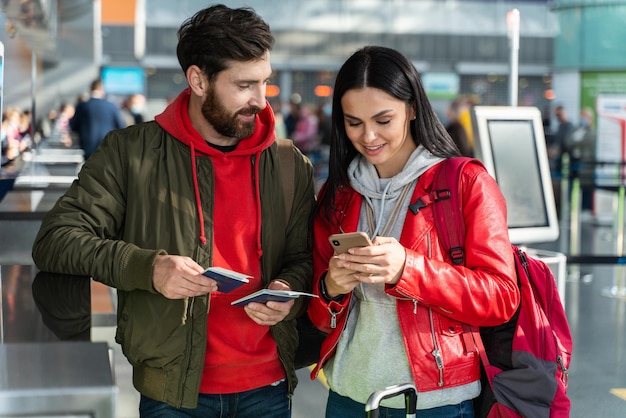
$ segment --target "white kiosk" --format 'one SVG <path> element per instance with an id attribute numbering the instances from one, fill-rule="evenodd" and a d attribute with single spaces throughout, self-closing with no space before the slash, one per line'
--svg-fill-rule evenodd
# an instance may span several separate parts
<path id="1" fill-rule="evenodd" d="M 472 124 L 474 132 L 474 146 L 476 157 L 483 162 L 492 176 L 496 179 L 507 202 L 509 235 L 512 243 L 522 246 L 534 243 L 556 241 L 559 236 L 559 226 L 548 160 L 541 113 L 537 107 L 485 106 L 475 106 L 472 112 Z M 561 300 L 565 305 L 566 258 L 563 253 L 527 248 L 529 254 L 544 261 L 551 269 L 556 279 Z"/>

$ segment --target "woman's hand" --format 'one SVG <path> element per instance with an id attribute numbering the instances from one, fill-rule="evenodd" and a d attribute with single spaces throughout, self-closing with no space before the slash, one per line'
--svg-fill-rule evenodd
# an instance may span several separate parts
<path id="1" fill-rule="evenodd" d="M 356 271 L 345 267 L 346 262 L 339 256 L 333 256 L 329 261 L 329 268 L 327 274 L 322 280 L 325 280 L 325 284 L 327 296 L 331 297 L 335 297 L 341 294 L 346 294 L 350 292 L 360 283 L 359 279 L 355 276 Z"/>
<path id="2" fill-rule="evenodd" d="M 360 282 L 367 283 L 380 283 L 393 284 L 397 283 L 402 274 L 405 262 L 406 254 L 405 248 L 394 238 L 390 237 L 376 237 L 373 241 L 373 245 L 365 247 L 358 247 L 352 248 L 346 253 L 334 257 L 329 264 L 329 276 L 331 273 L 330 269 L 334 263 L 342 273 L 340 277 L 345 289 L 348 282 L 351 286 L 350 291 Z M 327 288 L 330 294 L 329 282 L 327 279 Z M 343 276 L 350 276 L 350 280 Z M 358 283 L 353 284 L 354 280 Z M 335 276 L 331 275 L 331 279 Z M 334 296 L 331 292 L 330 296 Z"/>

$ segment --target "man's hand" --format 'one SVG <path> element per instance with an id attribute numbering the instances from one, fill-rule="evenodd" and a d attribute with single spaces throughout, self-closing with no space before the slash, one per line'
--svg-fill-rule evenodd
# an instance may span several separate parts
<path id="1" fill-rule="evenodd" d="M 295 302 L 294 300 L 290 300 L 286 302 L 269 301 L 265 304 L 253 302 L 248 304 L 244 307 L 246 313 L 253 321 L 260 325 L 265 325 L 269 326 L 274 325 L 283 320 L 289 313 Z M 272 281 L 267 288 L 275 290 L 291 290 L 289 286 L 285 283 L 280 281 Z"/>
<path id="2" fill-rule="evenodd" d="M 217 290 L 217 283 L 213 280 L 201 274 L 205 270 L 189 257 L 166 255 L 161 255 L 156 258 L 153 270 L 152 281 L 155 290 L 167 298 L 172 299 L 180 299 L 204 295 Z"/>

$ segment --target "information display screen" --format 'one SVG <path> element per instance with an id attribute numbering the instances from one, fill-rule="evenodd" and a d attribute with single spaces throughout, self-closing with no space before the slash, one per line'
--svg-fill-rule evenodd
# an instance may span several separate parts
<path id="1" fill-rule="evenodd" d="M 507 203 L 509 235 L 512 242 L 518 244 L 555 241 L 559 236 L 559 227 L 546 148 L 541 112 L 536 107 L 500 107 L 478 106 L 473 109 L 473 125 L 475 132 L 475 148 L 477 157 L 481 160 L 498 183 Z"/>
<path id="2" fill-rule="evenodd" d="M 137 67 L 103 67 L 101 71 L 101 77 L 104 89 L 107 94 L 116 95 L 128 95 L 137 93 L 141 94 L 145 94 L 145 77 L 143 68 Z"/>

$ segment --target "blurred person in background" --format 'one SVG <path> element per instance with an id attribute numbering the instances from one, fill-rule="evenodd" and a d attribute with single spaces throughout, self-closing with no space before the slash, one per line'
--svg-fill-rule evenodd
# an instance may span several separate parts
<path id="1" fill-rule="evenodd" d="M 141 94 L 137 93 L 129 95 L 122 103 L 121 110 L 123 116 L 126 121 L 127 126 L 138 124 L 144 122 L 144 118 L 143 111 L 144 113 L 146 98 Z"/>
<path id="2" fill-rule="evenodd" d="M 14 160 L 23 153 L 29 149 L 30 141 L 28 138 L 23 138 L 20 132 L 21 114 L 20 109 L 13 107 L 9 107 L 2 113 L 2 126 L 1 130 L 2 144 L 2 160 L 3 164 Z"/>
<path id="3" fill-rule="evenodd" d="M 86 161 L 98 147 L 106 134 L 115 129 L 120 129 L 127 126 L 126 122 L 123 118 L 120 110 L 117 105 L 107 100 L 103 85 L 101 80 L 97 79 L 92 82 L 90 88 L 90 97 L 85 101 L 81 102 L 76 106 L 74 116 L 70 119 L 69 123 L 71 130 L 77 133 L 80 146 L 84 152 L 84 158 Z"/>
<path id="4" fill-rule="evenodd" d="M 460 113 L 463 107 L 461 99 L 454 99 L 449 105 L 446 111 L 446 115 L 448 122 L 445 127 L 447 131 L 457 146 L 462 156 L 473 157 L 473 152 L 469 140 L 466 129 L 460 121 Z"/>
<path id="5" fill-rule="evenodd" d="M 593 179 L 596 156 L 596 131 L 594 127 L 594 113 L 591 108 L 586 107 L 580 110 L 580 121 L 579 125 L 565 140 L 564 148 L 570 157 L 570 166 L 573 176 L 579 176 L 582 184 L 582 209 L 585 216 L 593 209 Z"/>
<path id="6" fill-rule="evenodd" d="M 557 120 L 557 129 L 554 134 L 550 137 L 551 141 L 547 145 L 548 156 L 553 177 L 560 179 L 561 178 L 562 164 L 562 157 L 565 147 L 566 139 L 572 134 L 575 129 L 574 125 L 570 122 L 565 109 L 563 105 L 559 105 L 554 109 L 554 114 Z"/>
<path id="7" fill-rule="evenodd" d="M 72 133 L 69 122 L 75 113 L 75 106 L 70 103 L 66 102 L 59 105 L 58 115 L 53 124 L 51 140 L 58 142 L 67 147 L 73 146 L 74 141 L 72 137 Z"/>
<path id="8" fill-rule="evenodd" d="M 290 137 L 298 148 L 306 154 L 310 156 L 316 152 L 318 147 L 318 119 L 313 108 L 313 105 L 307 103 L 300 106 L 300 113 L 296 124 L 295 129 Z"/>
<path id="9" fill-rule="evenodd" d="M 289 99 L 287 112 L 284 118 L 285 125 L 287 138 L 292 138 L 294 133 L 301 114 L 301 105 L 302 99 L 299 93 L 293 93 Z"/>
<path id="10" fill-rule="evenodd" d="M 281 110 L 281 105 L 280 101 L 275 101 L 270 104 L 274 111 L 275 119 L 275 131 L 277 139 L 287 139 L 287 132 L 284 117 Z"/>

